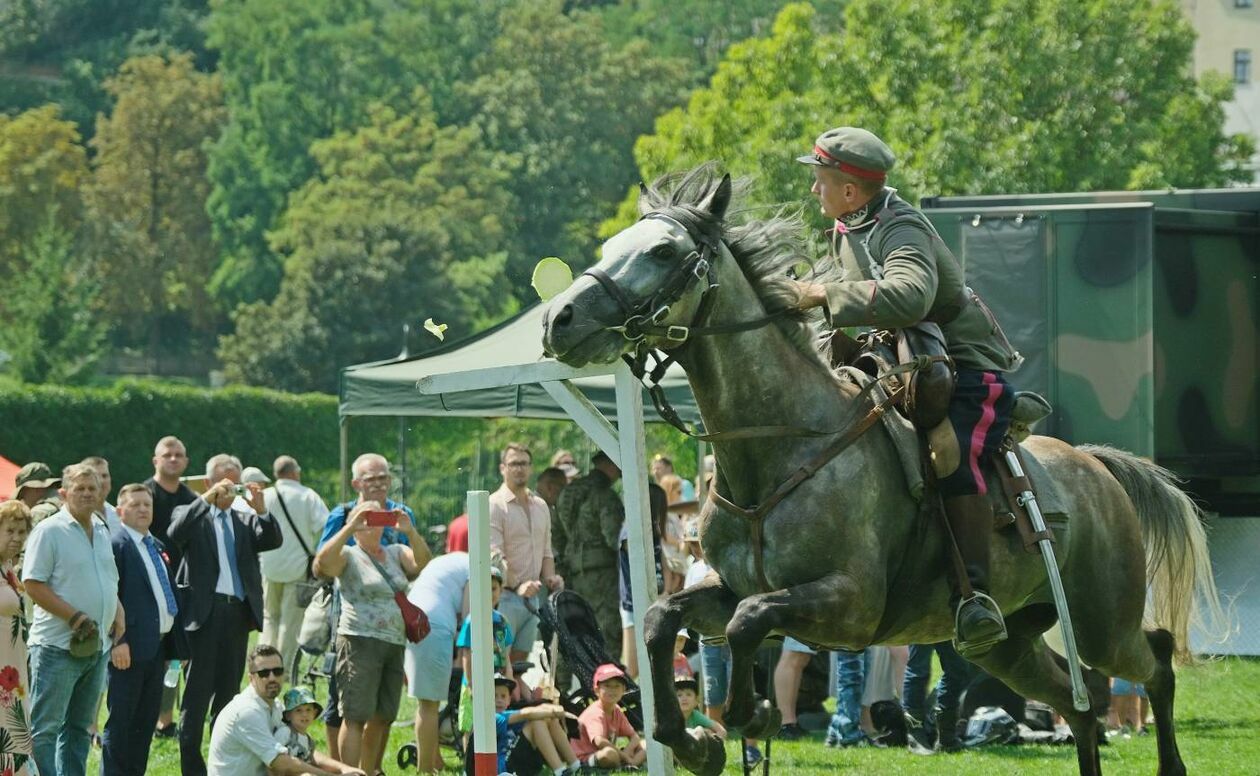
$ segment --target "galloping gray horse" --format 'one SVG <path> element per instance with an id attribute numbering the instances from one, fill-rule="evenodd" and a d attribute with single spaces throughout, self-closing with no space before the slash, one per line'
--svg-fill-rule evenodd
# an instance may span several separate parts
<path id="1" fill-rule="evenodd" d="M 599 264 L 549 303 L 544 322 L 545 349 L 566 364 L 607 363 L 648 346 L 666 348 L 685 369 L 708 430 L 721 433 L 757 426 L 765 433 L 714 440 L 719 494 L 742 508 L 760 504 L 871 409 L 872 399 L 836 377 L 814 347 L 814 330 L 807 319 L 778 312 L 792 301 L 788 272 L 806 258 L 800 220 L 779 217 L 737 225 L 725 223 L 732 194 L 731 180 L 708 165 L 644 189 L 639 201 L 643 218 L 605 243 Z M 860 649 L 873 644 L 935 643 L 952 638 L 943 532 L 907 492 L 903 471 L 888 435 L 877 429 L 862 435 L 765 513 L 760 538 L 747 516 L 707 503 L 701 515 L 702 545 L 715 574 L 699 585 L 657 601 L 645 619 L 658 718 L 652 734 L 696 774 L 717 774 L 724 767 L 725 751 L 712 735 L 688 734 L 674 698 L 671 671 L 674 636 L 684 624 L 708 636 L 725 635 L 733 657 L 726 723 L 753 738 L 778 728 L 777 712 L 754 701 L 750 672 L 754 651 L 769 634 L 784 634 L 824 648 Z M 1174 656 L 1188 657 L 1187 632 L 1194 608 L 1200 600 L 1220 615 L 1199 512 L 1166 470 L 1111 448 L 1074 447 L 1050 437 L 1030 437 L 1024 446 L 1053 476 L 1071 514 L 1070 529 L 1058 535 L 1058 558 L 1083 661 L 1104 673 L 1145 683 L 1156 719 L 1160 775 L 1185 773 L 1173 734 Z M 1100 773 L 1096 712 L 1103 698 L 1092 697 L 1090 712 L 1074 711 L 1066 662 L 1048 648 L 1041 635 L 1057 620 L 1041 558 L 1023 551 L 1016 538 L 998 535 L 992 546 L 992 594 L 1006 617 L 1010 637 L 974 661 L 1020 693 L 1050 703 L 1071 724 L 1081 774 Z M 832 435 L 773 434 L 769 427 L 831 431 Z M 1149 585 L 1152 629 L 1142 629 Z"/>

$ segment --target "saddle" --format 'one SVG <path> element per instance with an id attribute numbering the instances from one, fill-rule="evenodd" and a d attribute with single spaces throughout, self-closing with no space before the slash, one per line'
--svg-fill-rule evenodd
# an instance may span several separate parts
<path id="1" fill-rule="evenodd" d="M 861 387 L 878 378 L 881 384 L 875 394 L 894 394 L 904 383 L 906 389 L 895 405 L 898 417 L 884 416 L 884 425 L 899 454 L 911 494 L 920 502 L 929 490 L 926 485 L 934 480 L 937 466 L 952 470 L 948 447 L 957 445 L 946 416 L 956 380 L 952 362 L 948 357 L 943 334 L 937 324 L 926 322 L 902 330 L 869 330 L 855 338 L 838 329 L 830 334 L 825 347 L 839 376 Z M 1000 531 L 1014 527 L 1026 551 L 1035 553 L 1038 540 L 1054 537 L 1052 531 L 1035 532 L 1022 499 L 1023 493 L 1032 492 L 1047 522 L 1066 522 L 1066 506 L 1053 480 L 1035 457 L 1025 452 L 1020 444 L 1030 435 L 1035 424 L 1053 412 L 1048 401 L 1032 391 L 1019 391 L 1016 396 L 1006 440 L 985 469 L 995 515 L 994 529 Z M 1026 475 L 1014 478 L 1004 456 L 1010 451 L 1015 453 Z M 897 371 L 917 362 L 917 368 Z M 929 505 L 930 512 L 939 508 Z"/>

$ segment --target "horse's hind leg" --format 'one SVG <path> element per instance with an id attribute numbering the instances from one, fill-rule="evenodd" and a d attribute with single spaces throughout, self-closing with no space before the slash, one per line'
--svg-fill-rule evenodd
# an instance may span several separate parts
<path id="1" fill-rule="evenodd" d="M 1091 697 L 1091 709 L 1080 713 L 1073 707 L 1070 677 L 1040 635 L 1045 629 L 1046 612 L 1042 611 L 1043 607 L 1031 607 L 1007 617 L 1008 638 L 984 655 L 972 660 L 1020 694 L 1049 704 L 1068 721 L 1076 744 L 1080 776 L 1101 776 L 1101 766 L 1099 754 L 1099 728 L 1095 713 L 1099 703 Z"/>
<path id="2" fill-rule="evenodd" d="M 1156 666 L 1151 678 L 1146 681 L 1145 687 L 1155 719 L 1159 764 L 1158 776 L 1183 776 L 1187 773 L 1176 743 L 1173 719 L 1175 688 L 1175 678 L 1172 666 L 1172 657 L 1174 650 L 1173 636 L 1166 630 L 1146 631 L 1146 637 L 1155 658 Z"/>
<path id="3" fill-rule="evenodd" d="M 655 739 L 672 749 L 679 761 L 692 772 L 703 775 L 720 774 L 725 765 L 725 751 L 721 741 L 708 731 L 696 738 L 687 732 L 676 697 L 672 673 L 676 637 L 681 627 L 689 626 L 703 634 L 716 635 L 723 632 L 738 603 L 737 597 L 714 576 L 697 585 L 675 594 L 658 599 L 645 614 L 644 634 L 649 654 L 649 668 L 653 681 L 653 697 L 656 720 L 652 734 Z"/>

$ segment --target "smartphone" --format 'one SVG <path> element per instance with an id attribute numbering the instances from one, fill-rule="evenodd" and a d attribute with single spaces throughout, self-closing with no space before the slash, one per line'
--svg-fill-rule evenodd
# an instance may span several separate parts
<path id="1" fill-rule="evenodd" d="M 394 527 L 397 521 L 397 517 L 393 511 L 374 510 L 365 513 L 365 517 L 366 525 L 370 527 Z"/>

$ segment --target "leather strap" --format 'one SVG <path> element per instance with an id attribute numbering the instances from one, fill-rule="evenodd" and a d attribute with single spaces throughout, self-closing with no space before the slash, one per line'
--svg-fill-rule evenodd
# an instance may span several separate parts
<path id="1" fill-rule="evenodd" d="M 749 523 L 755 572 L 762 592 L 770 592 L 772 588 L 765 574 L 763 551 L 764 519 L 768 513 L 800 485 L 809 479 L 828 463 L 868 431 L 901 396 L 906 389 L 903 385 L 876 404 L 855 424 L 849 427 L 843 434 L 797 470 L 758 505 L 749 508 L 741 507 L 720 494 L 717 484 L 709 490 L 709 498 L 719 508 L 745 518 Z M 875 380 L 866 387 L 876 385 Z"/>
<path id="2" fill-rule="evenodd" d="M 947 543 L 947 554 L 950 559 L 954 575 L 958 582 L 961 599 L 965 601 L 974 597 L 975 591 L 971 584 L 957 539 L 953 531 L 943 499 L 938 492 L 938 497 L 940 504 L 939 512 Z"/>
<path id="3" fill-rule="evenodd" d="M 1021 503 L 1020 496 L 1025 492 L 1033 493 L 1035 498 L 1035 488 L 1026 474 L 1022 477 L 1013 477 L 1004 461 L 999 470 L 1004 492 L 1010 504 L 1025 551 L 1032 554 L 1040 551 L 1039 542 L 1043 540 L 1056 541 L 1054 534 L 1048 527 L 1042 531 L 1034 531 L 1032 521 L 1026 506 Z M 1011 444 L 1003 448 L 1012 450 L 1025 474 L 1028 470 L 1019 444 Z"/>

